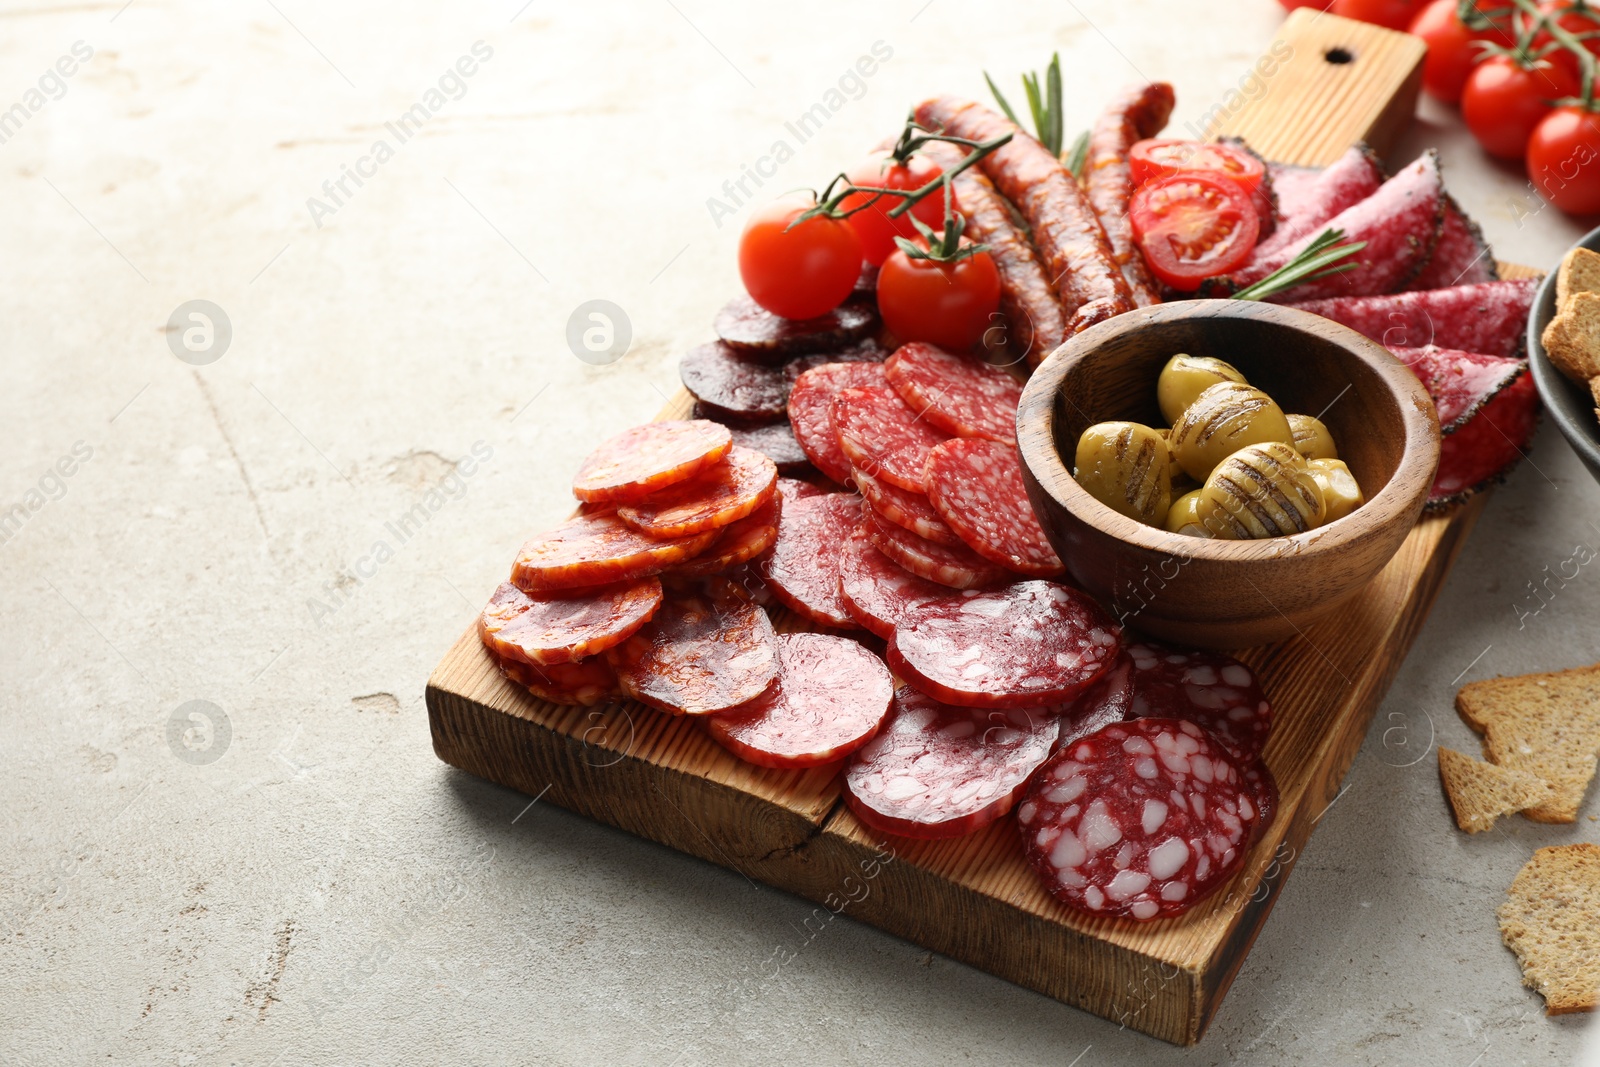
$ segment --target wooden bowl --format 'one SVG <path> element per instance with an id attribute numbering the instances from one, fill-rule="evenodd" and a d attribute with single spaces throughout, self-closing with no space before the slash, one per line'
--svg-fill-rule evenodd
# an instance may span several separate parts
<path id="1" fill-rule="evenodd" d="M 1362 588 L 1394 555 L 1420 516 L 1438 464 L 1440 435 L 1434 404 L 1416 377 L 1384 348 L 1342 325 L 1290 307 L 1234 299 L 1172 302 L 1118 316 L 1067 341 L 1038 367 L 1024 391 L 1018 414 L 1019 441 L 1031 502 L 1072 580 L 1107 606 L 1120 621 L 1155 637 L 1194 646 L 1231 650 L 1287 638 Z M 1318 415 L 1328 426 L 1367 502 L 1344 519 L 1302 534 L 1250 541 L 1211 540 L 1174 534 L 1123 516 L 1089 495 L 1071 475 L 1077 440 L 1085 427 L 1105 420 L 1131 420 L 1164 427 L 1156 401 L 1156 379 L 1167 359 L 1180 352 L 1226 360 L 1277 401 L 1285 412 Z"/>

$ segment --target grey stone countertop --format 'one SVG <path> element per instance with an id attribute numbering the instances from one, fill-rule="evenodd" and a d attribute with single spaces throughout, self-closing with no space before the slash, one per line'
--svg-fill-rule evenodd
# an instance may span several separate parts
<path id="1" fill-rule="evenodd" d="M 983 96 L 982 68 L 1008 84 L 1061 50 L 1070 131 L 1086 125 L 1116 86 L 1149 74 L 1177 84 L 1180 132 L 1239 82 L 1283 16 L 1274 0 L 967 4 L 952 0 L 777 6 L 683 1 L 563 5 L 537 0 L 436 4 L 16 0 L 0 9 L 0 336 L 0 508 L 25 507 L 1 543 L 0 1061 L 8 1064 L 719 1063 L 1572 1064 L 1585 1054 L 1584 1019 L 1547 1019 L 1499 939 L 1493 912 L 1518 867 L 1542 844 L 1600 839 L 1593 795 L 1575 827 L 1504 820 L 1498 832 L 1468 838 L 1451 827 L 1431 747 L 1474 743 L 1450 705 L 1457 680 L 1594 662 L 1600 603 L 1587 567 L 1532 616 L 1529 584 L 1599 537 L 1600 491 L 1551 429 L 1489 505 L 1355 762 L 1202 1045 L 1171 1048 L 847 919 L 832 923 L 771 981 L 745 982 L 812 910 L 810 903 L 445 767 L 430 750 L 423 680 L 502 577 L 521 539 L 568 509 L 567 479 L 599 439 L 651 416 L 676 386 L 676 362 L 738 285 L 733 252 L 743 210 L 716 220 L 706 203 L 782 139 L 793 149 L 766 190 L 815 184 L 895 129 L 911 102 L 936 90 Z M 1520 175 L 1481 156 L 1452 115 L 1428 105 L 1396 158 L 1438 145 L 1453 189 L 1507 259 L 1548 267 L 1586 227 L 1531 198 Z M 614 301 L 632 324 L 628 354 L 607 366 L 580 362 L 564 340 L 569 314 L 590 299 Z M 784 126 L 833 92 L 839 105 L 802 144 Z M 867 79 L 840 80 L 875 42 L 891 53 Z M 214 704 L 213 730 L 183 736 L 191 700 Z M 215 304 L 209 340 L 183 306 L 194 299 Z"/>

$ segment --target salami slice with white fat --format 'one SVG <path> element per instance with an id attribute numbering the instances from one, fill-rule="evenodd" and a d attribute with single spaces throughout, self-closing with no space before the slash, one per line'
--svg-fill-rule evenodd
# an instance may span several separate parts
<path id="1" fill-rule="evenodd" d="M 923 491 L 922 473 L 928 451 L 946 439 L 946 435 L 917 414 L 890 387 L 880 386 L 841 389 L 832 399 L 831 414 L 841 449 L 854 468 L 908 489 Z"/>
<path id="2" fill-rule="evenodd" d="M 852 464 L 842 449 L 832 420 L 831 405 L 835 394 L 847 387 L 882 385 L 885 379 L 882 364 L 870 362 L 824 364 L 807 370 L 796 380 L 788 405 L 790 421 L 799 445 L 814 466 L 825 476 L 842 485 L 849 484 Z"/>
<path id="3" fill-rule="evenodd" d="M 949 706 L 907 686 L 895 693 L 893 710 L 876 737 L 856 753 L 846 773 L 844 798 L 849 809 L 866 825 L 882 832 L 923 839 L 940 839 L 966 835 L 1008 814 L 1034 770 L 1048 757 L 1058 729 L 1054 716 L 1024 709 L 982 710 Z"/>
<path id="4" fill-rule="evenodd" d="M 659 539 L 679 538 L 722 528 L 745 518 L 766 503 L 773 495 L 778 474 L 773 460 L 758 452 L 736 447 L 731 449 L 725 461 L 706 469 L 692 478 L 657 492 L 637 502 L 619 507 L 617 513 L 619 518 L 633 528 Z"/>
<path id="5" fill-rule="evenodd" d="M 853 480 L 871 509 L 880 517 L 930 541 L 947 546 L 961 546 L 965 543 L 950 528 L 933 508 L 927 496 L 892 484 L 857 469 L 853 476 Z"/>
<path id="6" fill-rule="evenodd" d="M 649 623 L 627 640 L 605 653 L 624 691 L 633 698 L 672 715 L 702 715 L 726 710 L 759 697 L 776 678 L 778 667 L 776 635 L 764 609 L 739 597 L 709 598 L 678 594 L 667 598 Z"/>
<path id="7" fill-rule="evenodd" d="M 840 760 L 872 739 L 888 712 L 894 691 L 893 680 L 880 658 L 853 640 L 826 634 L 797 633 L 778 636 L 778 678 L 773 687 L 752 702 L 702 720 L 713 739 L 738 756 L 756 765 L 780 768 L 804 767 Z"/>
<path id="8" fill-rule="evenodd" d="M 925 469 L 928 499 L 941 518 L 977 554 L 1012 571 L 1034 577 L 1055 577 L 1065 569 L 1050 543 L 1029 502 L 1017 448 L 982 439 L 954 439 L 931 449 Z"/>
<path id="9" fill-rule="evenodd" d="M 1004 370 L 968 356 L 956 355 L 927 343 L 915 342 L 903 345 L 885 362 L 885 374 L 889 384 L 909 407 L 937 429 L 951 436 L 984 438 L 1014 444 L 1017 407 L 1021 396 L 1021 384 Z"/>
<path id="10" fill-rule="evenodd" d="M 512 569 L 511 581 L 520 588 L 533 594 L 555 590 L 604 585 L 649 576 L 696 557 L 717 538 L 716 530 L 668 540 L 659 540 L 629 527 L 607 508 L 578 516 L 550 531 L 537 535 L 524 544 Z"/>
<path id="11" fill-rule="evenodd" d="M 973 589 L 998 584 L 1011 576 L 1005 569 L 979 556 L 964 545 L 944 545 L 922 538 L 901 526 L 888 522 L 869 509 L 861 514 L 862 526 L 873 545 L 882 553 L 914 576 L 954 589 Z"/>
<path id="12" fill-rule="evenodd" d="M 1269 237 L 1264 237 L 1252 255 L 1252 263 L 1269 258 L 1303 238 L 1320 233 L 1332 219 L 1376 193 L 1386 179 L 1381 164 L 1368 147 L 1359 144 L 1349 148 L 1341 158 L 1322 170 L 1272 169 L 1273 188 L 1277 196 L 1281 223 Z"/>
<path id="13" fill-rule="evenodd" d="M 853 629 L 858 625 L 841 598 L 839 572 L 840 546 L 859 523 L 861 515 L 861 499 L 853 494 L 831 493 L 799 498 L 786 503 L 779 525 L 779 533 L 771 555 L 764 568 L 766 579 L 774 595 L 785 605 L 808 620 L 828 626 Z"/>
<path id="14" fill-rule="evenodd" d="M 907 620 L 922 606 L 948 596 L 949 588 L 914 575 L 880 552 L 872 543 L 864 529 L 858 528 L 851 533 L 839 549 L 838 564 L 842 601 L 849 612 L 861 626 L 885 640 L 893 636 L 895 628 Z"/>
<path id="15" fill-rule="evenodd" d="M 660 606 L 663 591 L 659 579 L 647 578 L 574 595 L 533 598 L 510 582 L 501 584 L 480 616 L 479 631 L 484 644 L 502 658 L 521 660 L 540 667 L 580 660 L 620 643 L 643 626 Z"/>
<path id="16" fill-rule="evenodd" d="M 1177 720 L 1149 718 L 1116 724 L 1061 748 L 1036 774 L 1017 810 L 1025 854 L 1053 896 L 1067 906 L 1090 915 L 1125 917 L 1140 921 L 1181 914 L 1219 887 L 1240 868 L 1260 817 L 1253 791 L 1243 780 L 1232 758 L 1198 725 Z"/>
<path id="17" fill-rule="evenodd" d="M 1070 705 L 1064 709 L 1058 747 L 1064 746 L 1131 716 L 1133 701 L 1134 664 L 1125 648 L 1099 678 Z"/>
<path id="18" fill-rule="evenodd" d="M 573 482 L 574 495 L 585 503 L 636 501 L 665 487 L 687 479 L 725 458 L 733 443 L 728 428 L 706 420 L 669 420 L 638 425 L 606 441 L 586 458 Z"/>
<path id="19" fill-rule="evenodd" d="M 1114 662 L 1122 644 L 1120 630 L 1089 597 L 1076 589 L 1045 581 L 1023 581 L 992 590 L 958 593 L 921 607 L 909 621 L 897 627 L 887 653 L 891 669 L 919 689 L 949 703 L 975 707 L 1039 707 L 1065 704 L 1077 698 Z"/>
<path id="20" fill-rule="evenodd" d="M 1131 701 L 1126 717 L 1130 719 L 1145 718 L 1179 719 L 1200 725 L 1241 764 L 1254 760 L 1262 752 L 1273 728 L 1273 711 L 1253 672 L 1244 664 L 1224 654 L 1200 650 L 1186 651 L 1144 642 L 1129 643 L 1125 651 L 1132 662 Z"/>
<path id="21" fill-rule="evenodd" d="M 504 676 L 523 687 L 538 698 L 560 705 L 592 706 L 621 698 L 622 694 L 616 675 L 604 656 L 594 656 L 579 662 L 563 663 L 540 667 L 522 661 L 495 656 L 496 663 Z"/>

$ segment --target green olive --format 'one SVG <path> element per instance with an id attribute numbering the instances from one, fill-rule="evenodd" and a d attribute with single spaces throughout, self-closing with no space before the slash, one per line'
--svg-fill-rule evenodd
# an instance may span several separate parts
<path id="1" fill-rule="evenodd" d="M 1286 416 L 1293 438 L 1293 444 L 1299 452 L 1309 460 L 1338 459 L 1338 453 L 1333 437 L 1325 424 L 1315 417 L 1295 414 L 1291 414 Z"/>
<path id="2" fill-rule="evenodd" d="M 1217 465 L 1202 488 L 1196 516 L 1209 531 L 1234 526 L 1245 528 L 1248 537 L 1261 538 L 1301 533 L 1321 525 L 1327 510 L 1322 491 L 1303 457 L 1290 445 L 1280 441 L 1244 446 Z"/>
<path id="3" fill-rule="evenodd" d="M 1220 382 L 1246 383 L 1245 377 L 1236 369 L 1220 359 L 1179 354 L 1169 360 L 1159 375 L 1157 387 L 1158 403 L 1163 416 L 1169 424 L 1175 424 L 1180 416 L 1205 389 Z"/>
<path id="4" fill-rule="evenodd" d="M 1123 515 L 1151 525 L 1164 524 L 1169 505 L 1171 489 L 1167 445 L 1161 432 L 1141 424 L 1129 422 L 1106 422 L 1091 426 L 1081 435 L 1076 452 L 1075 477 L 1091 495 Z"/>
<path id="5" fill-rule="evenodd" d="M 1351 513 L 1364 503 L 1364 497 L 1358 483 L 1346 464 L 1339 459 L 1311 459 L 1307 465 L 1309 473 L 1316 480 L 1324 498 L 1326 509 L 1323 524 L 1331 523 Z"/>
<path id="6" fill-rule="evenodd" d="M 1196 489 L 1180 496 L 1171 504 L 1166 521 L 1166 529 L 1170 532 L 1198 537 L 1209 538 L 1214 536 L 1201 522 L 1198 516 L 1197 509 L 1201 496 L 1200 490 Z"/>
<path id="7" fill-rule="evenodd" d="M 1208 386 L 1181 414 L 1172 427 L 1171 440 L 1173 451 L 1183 470 L 1198 481 L 1204 481 L 1218 463 L 1247 445 L 1277 442 L 1289 445 L 1294 441 L 1287 420 L 1278 405 L 1262 391 L 1242 383 L 1227 381 Z"/>

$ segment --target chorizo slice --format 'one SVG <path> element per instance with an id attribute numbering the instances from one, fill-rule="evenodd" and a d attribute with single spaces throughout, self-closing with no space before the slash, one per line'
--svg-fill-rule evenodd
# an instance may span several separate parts
<path id="1" fill-rule="evenodd" d="M 592 706 L 622 698 L 616 675 L 603 656 L 594 656 L 580 662 L 564 663 L 540 667 L 521 661 L 496 656 L 495 660 L 503 676 L 526 689 L 536 697 L 556 704 L 582 706 Z"/>
<path id="2" fill-rule="evenodd" d="M 1127 280 L 1135 306 L 1144 307 L 1160 302 L 1160 289 L 1135 244 L 1128 208 L 1135 187 L 1131 176 L 1130 151 L 1136 141 L 1154 137 L 1165 127 L 1175 104 L 1175 93 L 1171 84 L 1159 82 L 1131 86 L 1120 93 L 1097 119 L 1091 132 L 1085 179 L 1087 197 L 1107 235 L 1113 258 Z"/>
<path id="3" fill-rule="evenodd" d="M 722 528 L 745 518 L 772 498 L 778 476 L 776 466 L 770 458 L 756 451 L 736 447 L 731 449 L 725 462 L 709 468 L 690 479 L 666 488 L 636 503 L 620 506 L 617 511 L 618 518 L 635 529 L 657 539 L 680 538 Z"/>
<path id="4" fill-rule="evenodd" d="M 769 501 L 750 515 L 727 527 L 714 544 L 695 559 L 671 568 L 668 573 L 676 576 L 694 578 L 722 573 L 758 557 L 772 547 L 777 538 L 781 500 L 775 492 Z"/>
<path id="5" fill-rule="evenodd" d="M 605 654 L 626 695 L 672 715 L 702 715 L 727 710 L 759 697 L 776 678 L 778 666 L 776 634 L 764 609 L 735 595 L 717 599 L 681 594 L 667 597 L 653 619 L 634 635 Z"/>
<path id="6" fill-rule="evenodd" d="M 732 436 L 727 428 L 706 420 L 670 420 L 644 424 L 630 429 L 606 441 L 586 458 L 572 484 L 575 497 L 587 503 L 629 501 L 641 499 L 660 489 L 689 478 L 705 468 L 721 461 L 732 447 Z"/>
<path id="7" fill-rule="evenodd" d="M 511 583 L 502 583 L 481 614 L 479 626 L 482 642 L 503 659 L 522 660 L 539 667 L 578 661 L 617 645 L 642 627 L 659 607 L 663 595 L 660 581 L 652 576 L 635 581 L 573 595 L 532 598 Z"/>
<path id="8" fill-rule="evenodd" d="M 552 530 L 537 535 L 524 544 L 513 567 L 511 581 L 520 589 L 535 594 L 556 590 L 606 585 L 653 575 L 696 556 L 710 546 L 718 535 L 715 530 L 670 540 L 659 540 L 629 527 L 611 511 L 605 510 L 580 515 Z"/>

